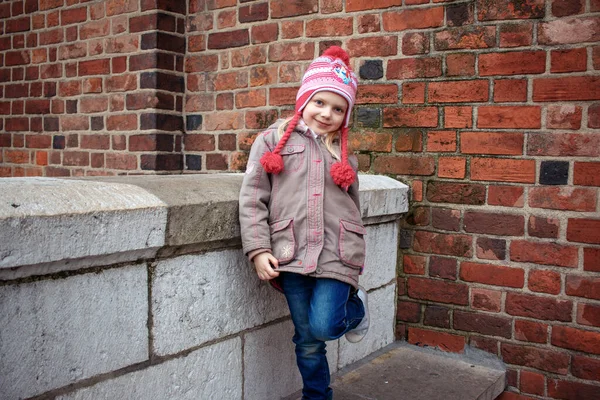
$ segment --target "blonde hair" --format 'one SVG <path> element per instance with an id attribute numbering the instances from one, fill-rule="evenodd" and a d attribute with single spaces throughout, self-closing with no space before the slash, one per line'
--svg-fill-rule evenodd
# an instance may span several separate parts
<path id="1" fill-rule="evenodd" d="M 323 136 L 319 136 L 325 145 L 330 154 L 338 161 L 341 161 L 341 157 L 339 147 L 334 145 L 334 141 L 339 138 L 340 134 L 339 130 L 332 134 L 328 134 Z M 290 117 L 283 122 L 278 128 L 278 133 L 280 139 L 285 132 L 290 121 L 291 121 L 292 117 Z"/>

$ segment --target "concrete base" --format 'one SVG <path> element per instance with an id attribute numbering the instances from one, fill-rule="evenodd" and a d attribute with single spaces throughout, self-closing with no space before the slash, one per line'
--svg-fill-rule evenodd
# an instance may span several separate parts
<path id="1" fill-rule="evenodd" d="M 440 351 L 410 345 L 405 342 L 395 342 L 395 343 L 372 355 L 339 371 L 333 379 L 334 400 L 400 400 L 404 399 L 417 400 L 493 400 L 503 392 L 505 387 L 505 367 L 499 360 L 488 354 L 478 350 L 470 349 L 464 354 L 445 353 Z M 287 399 L 294 400 L 301 398 L 300 392 Z"/>

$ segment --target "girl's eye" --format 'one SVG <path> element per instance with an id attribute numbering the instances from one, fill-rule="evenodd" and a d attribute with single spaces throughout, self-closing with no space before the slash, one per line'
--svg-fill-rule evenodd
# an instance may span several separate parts
<path id="1" fill-rule="evenodd" d="M 338 113 L 343 113 L 344 111 L 344 110 L 340 108 L 336 108 L 335 111 Z"/>
<path id="2" fill-rule="evenodd" d="M 323 105 L 323 102 L 320 100 L 315 100 L 315 104 L 319 105 Z"/>

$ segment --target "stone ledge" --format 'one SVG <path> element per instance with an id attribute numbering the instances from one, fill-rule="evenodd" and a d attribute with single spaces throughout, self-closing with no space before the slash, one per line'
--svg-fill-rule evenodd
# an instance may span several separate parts
<path id="1" fill-rule="evenodd" d="M 180 247 L 189 246 L 195 251 L 217 247 L 225 247 L 239 244 L 238 197 L 243 174 L 227 174 L 100 177 L 88 179 L 20 178 L 0 179 L 0 270 L 32 265 L 60 263 L 66 260 L 88 259 L 87 265 L 106 264 L 106 260 L 89 263 L 90 259 L 95 259 L 110 255 L 115 262 L 125 262 L 154 257 L 158 254 L 173 254 Z M 360 175 L 361 213 L 367 224 L 396 219 L 408 210 L 408 186 L 385 176 Z M 72 261 L 70 267 L 56 266 L 44 269 L 49 272 L 77 267 Z"/>

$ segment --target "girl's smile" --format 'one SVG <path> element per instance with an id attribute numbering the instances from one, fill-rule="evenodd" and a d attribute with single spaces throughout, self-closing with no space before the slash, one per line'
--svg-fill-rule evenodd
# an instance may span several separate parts
<path id="1" fill-rule="evenodd" d="M 321 135 L 336 132 L 339 130 L 344 121 L 348 105 L 344 97 L 330 91 L 324 91 L 315 93 L 302 112 L 302 117 L 306 125 L 316 134 Z"/>

